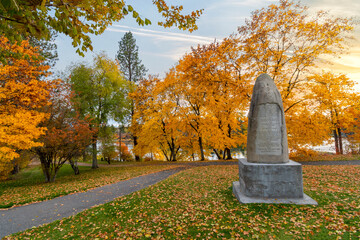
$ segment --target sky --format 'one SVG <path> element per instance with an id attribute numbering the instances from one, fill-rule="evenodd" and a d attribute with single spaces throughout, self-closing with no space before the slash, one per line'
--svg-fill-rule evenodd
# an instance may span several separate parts
<path id="1" fill-rule="evenodd" d="M 71 39 L 64 35 L 59 35 L 56 40 L 58 50 L 59 60 L 53 70 L 55 71 L 66 71 L 67 68 L 77 62 L 86 62 L 91 63 L 95 53 L 104 52 L 110 57 L 115 59 L 115 56 L 118 50 L 118 43 L 126 32 L 131 31 L 136 39 L 136 43 L 139 48 L 139 56 L 145 66 L 148 70 L 148 74 L 158 74 L 163 77 L 167 71 L 176 64 L 179 59 L 193 47 L 200 45 L 218 41 L 236 32 L 238 26 L 243 25 L 246 18 L 250 17 L 252 11 L 265 7 L 273 3 L 277 3 L 279 0 L 167 0 L 168 4 L 182 4 L 186 13 L 198 9 L 205 9 L 197 24 L 199 29 L 191 33 L 179 30 L 175 27 L 169 28 L 164 28 L 157 25 L 160 15 L 156 12 L 156 8 L 150 0 L 129 0 L 125 3 L 132 5 L 137 12 L 144 18 L 148 18 L 152 21 L 152 25 L 143 27 L 138 26 L 134 19 L 130 16 L 118 22 L 114 22 L 112 26 L 108 27 L 102 35 L 91 37 L 93 43 L 94 51 L 85 53 L 85 57 L 79 57 L 71 44 Z M 348 77 L 358 83 L 356 89 L 360 91 L 360 25 L 355 30 L 355 35 L 356 39 L 352 44 L 347 55 L 329 59 L 334 63 L 331 67 L 331 70 L 337 73 L 346 73 Z M 309 11 L 328 10 L 334 15 L 344 17 L 357 17 L 360 22 L 360 0 L 302 0 L 301 2 L 309 7 Z"/>

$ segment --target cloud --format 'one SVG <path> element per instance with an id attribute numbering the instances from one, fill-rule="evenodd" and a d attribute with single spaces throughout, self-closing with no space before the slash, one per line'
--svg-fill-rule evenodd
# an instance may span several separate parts
<path id="1" fill-rule="evenodd" d="M 275 0 L 241 0 L 243 1 L 235 0 L 222 0 L 224 1 L 219 1 L 207 7 L 206 10 L 219 9 L 235 7 L 239 7 L 244 6 L 253 8 L 261 6 L 269 5 L 273 3 L 277 3 L 279 1 Z"/>
<path id="2" fill-rule="evenodd" d="M 190 48 L 187 46 L 182 46 L 184 47 L 180 47 L 174 48 L 168 51 L 160 53 L 148 52 L 144 52 L 144 54 L 147 54 L 152 56 L 156 56 L 168 58 L 176 62 L 182 58 L 186 53 L 190 52 Z"/>
<path id="3" fill-rule="evenodd" d="M 135 35 L 154 38 L 158 40 L 166 41 L 187 42 L 198 44 L 208 44 L 214 41 L 216 39 L 215 38 L 200 36 L 192 35 L 188 34 L 176 33 L 162 31 L 158 31 L 146 29 L 137 28 L 120 25 L 114 25 L 111 27 L 107 28 L 107 31 L 116 32 L 127 32 L 131 30 L 131 32 Z"/>
<path id="4" fill-rule="evenodd" d="M 340 0 L 342 1 L 336 0 L 305 0 L 305 4 L 311 6 L 311 10 L 315 11 L 324 10 L 329 10 L 331 14 L 332 14 L 343 17 L 347 17 L 358 16 L 360 11 L 360 2 L 357 0 Z"/>

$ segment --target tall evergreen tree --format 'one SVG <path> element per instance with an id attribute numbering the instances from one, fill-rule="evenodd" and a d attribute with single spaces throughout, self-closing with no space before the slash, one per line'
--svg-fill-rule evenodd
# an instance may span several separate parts
<path id="1" fill-rule="evenodd" d="M 133 35 L 129 30 L 123 37 L 119 43 L 119 49 L 117 53 L 116 58 L 119 62 L 121 70 L 124 74 L 125 78 L 130 82 L 135 83 L 144 77 L 147 71 L 145 67 L 141 62 L 138 55 L 138 47 L 136 44 L 136 40 Z"/>
<path id="2" fill-rule="evenodd" d="M 117 53 L 116 58 L 119 62 L 121 70 L 124 74 L 125 78 L 130 82 L 134 89 L 137 82 L 145 77 L 147 70 L 139 58 L 138 53 L 138 46 L 136 45 L 136 41 L 131 32 L 129 30 L 123 37 L 119 43 L 119 49 Z M 131 108 L 131 117 L 133 120 L 134 112 L 135 108 L 134 101 L 132 101 Z M 138 144 L 137 136 L 133 134 L 134 147 Z M 139 156 L 135 156 L 136 161 L 139 161 Z"/>

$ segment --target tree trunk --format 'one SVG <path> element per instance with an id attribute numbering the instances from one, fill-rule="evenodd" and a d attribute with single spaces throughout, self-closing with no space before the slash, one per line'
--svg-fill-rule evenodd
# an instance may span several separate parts
<path id="1" fill-rule="evenodd" d="M 205 160 L 203 147 L 202 143 L 202 139 L 200 136 L 198 140 L 199 142 L 200 153 L 201 155 L 200 154 L 201 159 L 199 160 L 204 161 Z"/>
<path id="2" fill-rule="evenodd" d="M 84 162 L 86 162 L 87 158 L 86 154 L 86 150 L 85 148 L 82 154 L 83 163 Z"/>
<path id="3" fill-rule="evenodd" d="M 167 161 L 171 161 L 167 155 L 166 151 L 162 150 L 161 150 L 163 153 Z"/>
<path id="4" fill-rule="evenodd" d="M 343 148 L 342 137 L 342 133 L 340 128 L 337 128 L 338 133 L 338 137 L 339 149 L 340 154 L 343 154 Z"/>
<path id="5" fill-rule="evenodd" d="M 226 160 L 231 160 L 232 158 L 231 153 L 231 149 L 229 148 L 225 148 L 225 150 L 227 157 L 226 155 Z M 231 133 L 232 129 L 229 123 L 228 126 L 228 137 L 231 138 Z"/>
<path id="6" fill-rule="evenodd" d="M 220 159 L 221 161 L 221 155 L 220 157 L 221 152 L 220 155 L 217 150 L 215 148 L 213 149 L 219 161 Z"/>
<path id="7" fill-rule="evenodd" d="M 54 174 L 51 176 L 50 181 L 51 182 L 55 182 L 55 181 L 57 174 L 58 170 L 56 169 L 55 168 Z"/>
<path id="8" fill-rule="evenodd" d="M 131 107 L 131 119 L 133 119 L 135 110 L 135 104 L 134 100 L 132 100 Z M 133 134 L 133 138 L 134 148 L 136 147 L 138 143 L 137 139 L 139 138 Z M 136 154 L 135 155 L 135 161 L 140 161 L 140 157 Z M 130 81 L 131 83 L 131 80 Z"/>
<path id="9" fill-rule="evenodd" d="M 135 149 L 135 145 L 136 147 L 138 143 L 137 139 L 139 138 L 137 136 L 133 136 L 134 147 Z M 135 155 L 135 161 L 138 161 L 136 162 L 140 161 L 140 155 L 139 157 L 136 153 Z"/>
<path id="10" fill-rule="evenodd" d="M 45 180 L 47 183 L 52 182 L 54 182 L 57 174 L 57 169 L 52 169 L 52 167 L 48 165 L 43 167 L 43 171 L 45 176 Z"/>
<path id="11" fill-rule="evenodd" d="M 77 160 L 73 161 L 72 159 L 69 159 L 69 162 L 73 170 L 75 175 L 78 175 L 80 172 L 77 164 Z"/>
<path id="12" fill-rule="evenodd" d="M 176 161 L 176 157 L 175 150 L 174 148 L 171 152 L 171 161 L 174 161 L 172 162 Z"/>
<path id="13" fill-rule="evenodd" d="M 51 175 L 50 172 L 50 164 L 47 162 L 45 154 L 43 154 L 39 152 L 37 152 L 38 155 L 41 163 L 41 167 L 45 177 L 45 182 L 50 182 Z"/>
<path id="14" fill-rule="evenodd" d="M 122 136 L 121 127 L 119 127 L 119 161 L 121 161 L 121 154 L 122 156 L 121 148 L 121 144 Z"/>
<path id="15" fill-rule="evenodd" d="M 11 172 L 12 175 L 19 173 L 20 169 L 19 163 L 18 165 L 15 161 L 14 159 L 13 164 L 14 166 L 12 171 Z"/>
<path id="16" fill-rule="evenodd" d="M 223 159 L 230 160 L 232 159 L 231 152 L 230 148 L 225 148 L 225 151 L 224 151 L 226 155 L 226 158 Z"/>
<path id="17" fill-rule="evenodd" d="M 98 168 L 97 157 L 97 140 L 96 136 L 93 137 L 92 150 L 92 169 L 94 169 Z"/>
<path id="18" fill-rule="evenodd" d="M 337 132 L 338 131 L 334 130 L 333 131 L 335 142 L 335 146 L 336 154 L 339 154 L 339 143 L 338 139 Z"/>

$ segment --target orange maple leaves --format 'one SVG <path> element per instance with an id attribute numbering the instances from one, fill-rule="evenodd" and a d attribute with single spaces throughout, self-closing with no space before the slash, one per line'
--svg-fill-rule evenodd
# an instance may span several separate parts
<path id="1" fill-rule="evenodd" d="M 156 91 L 151 91 L 147 102 L 157 111 L 149 111 L 150 107 L 139 115 L 145 127 L 141 130 L 145 136 L 157 136 L 145 145 L 149 146 L 165 136 L 187 153 L 198 155 L 202 161 L 207 153 L 213 151 L 219 156 L 218 152 L 245 144 L 247 112 L 253 84 L 257 76 L 264 72 L 272 76 L 282 96 L 284 105 L 289 138 L 289 146 L 293 149 L 298 149 L 306 145 L 319 145 L 330 138 L 335 125 L 325 123 L 329 117 L 323 107 L 327 104 L 321 103 L 323 112 L 318 111 L 319 98 L 311 94 L 311 89 L 322 91 L 318 84 L 311 80 L 318 71 L 315 67 L 324 55 L 333 55 L 342 52 L 353 28 L 353 24 L 350 18 L 334 18 L 326 12 L 321 11 L 311 16 L 307 11 L 307 7 L 288 0 L 281 0 L 279 4 L 273 4 L 266 8 L 253 12 L 251 18 L 238 30 L 238 34 L 230 36 L 221 42 L 193 48 L 190 53 L 185 55 L 163 80 L 154 81 Z M 354 121 L 359 115 L 359 106 L 345 101 L 352 115 L 343 119 L 342 126 L 351 129 L 353 133 L 360 132 Z M 339 91 L 330 98 L 341 101 L 343 94 L 358 100 L 358 94 Z M 323 75 L 323 81 L 330 83 L 333 79 Z M 155 115 L 159 118 L 148 118 L 149 114 Z M 163 132 L 158 137 L 154 132 Z M 342 82 L 343 87 L 349 83 Z M 171 113 L 165 116 L 164 111 Z M 341 138 L 341 133 L 337 133 Z"/>
<path id="2" fill-rule="evenodd" d="M 38 80 L 47 75 L 48 66 L 40 65 L 41 61 L 37 48 L 31 47 L 26 40 L 18 44 L 12 44 L 4 37 L 0 37 L 0 48 L 3 54 L 7 54 L 6 63 L 0 63 L 0 159 L 0 179 L 5 177 L 7 172 L 12 168 L 11 160 L 19 156 L 16 150 L 28 149 L 32 147 L 41 145 L 35 140 L 43 134 L 46 129 L 37 125 L 46 118 L 47 114 L 38 111 L 40 108 L 48 104 L 48 97 L 50 86 L 48 82 Z"/>

